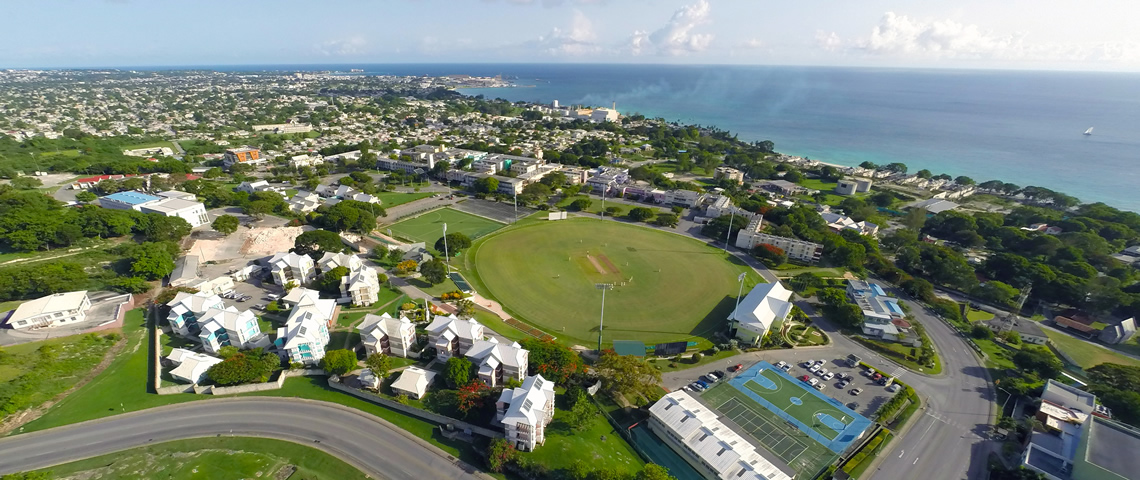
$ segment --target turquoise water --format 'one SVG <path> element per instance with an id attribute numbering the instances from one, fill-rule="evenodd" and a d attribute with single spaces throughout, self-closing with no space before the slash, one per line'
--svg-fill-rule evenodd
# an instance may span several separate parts
<path id="1" fill-rule="evenodd" d="M 364 69 L 367 74 L 418 75 L 466 74 L 483 76 L 504 75 L 529 88 L 468 90 L 464 93 L 527 101 L 610 106 L 614 101 L 622 113 L 640 112 L 649 116 L 728 129 L 746 140 L 773 140 L 779 151 L 840 164 L 904 162 L 914 171 L 924 168 L 953 175 L 968 175 L 979 181 L 998 179 L 1023 186 L 1037 185 L 1065 192 L 1087 202 L 1100 202 L 1140 212 L 1140 196 L 1135 193 L 1140 178 L 1140 74 L 1048 72 L 975 71 L 736 66 L 601 65 L 577 64 L 405 64 L 401 65 L 338 65 L 215 67 L 224 70 L 333 70 Z M 1088 127 L 1096 127 L 1092 136 L 1081 135 Z"/>

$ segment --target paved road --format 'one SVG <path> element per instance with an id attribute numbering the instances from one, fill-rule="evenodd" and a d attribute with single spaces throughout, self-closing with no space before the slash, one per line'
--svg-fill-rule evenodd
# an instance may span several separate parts
<path id="1" fill-rule="evenodd" d="M 150 444 L 180 439 L 226 435 L 266 437 L 297 442 L 323 450 L 355 466 L 374 478 L 393 480 L 452 479 L 472 480 L 489 478 L 454 460 L 449 460 L 444 452 L 373 416 L 331 403 L 279 398 L 233 398 L 189 403 L 140 411 L 99 420 L 0 439 L 0 474 L 37 469 Z"/>

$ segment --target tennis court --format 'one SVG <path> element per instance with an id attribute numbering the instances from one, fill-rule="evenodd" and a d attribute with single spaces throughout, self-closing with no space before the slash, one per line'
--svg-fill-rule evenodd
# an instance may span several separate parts
<path id="1" fill-rule="evenodd" d="M 384 232 L 390 231 L 393 236 L 399 239 L 415 242 L 424 242 L 427 248 L 434 248 L 435 242 L 443 236 L 443 224 L 447 224 L 447 233 L 461 232 L 465 234 L 473 240 L 502 228 L 504 224 L 449 208 L 442 208 L 437 210 L 430 211 L 415 217 L 398 222 L 389 226 L 379 228 Z"/>
<path id="2" fill-rule="evenodd" d="M 720 413 L 727 420 L 738 427 L 738 431 L 753 438 L 757 444 L 806 478 L 810 478 L 836 460 L 838 455 L 803 432 L 796 426 L 784 420 L 772 412 L 755 402 L 742 392 L 729 384 L 720 384 L 702 394 L 701 398 Z"/>

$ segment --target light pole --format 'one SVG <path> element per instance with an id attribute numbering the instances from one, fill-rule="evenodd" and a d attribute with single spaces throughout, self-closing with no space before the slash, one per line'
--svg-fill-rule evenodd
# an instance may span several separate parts
<path id="1" fill-rule="evenodd" d="M 511 223 L 517 223 L 518 212 L 517 211 L 517 190 L 512 189 L 514 192 L 514 197 L 513 201 L 514 205 L 514 221 Z"/>
<path id="2" fill-rule="evenodd" d="M 598 342 L 598 350 L 599 356 L 602 349 L 602 340 L 604 320 L 604 313 L 605 291 L 613 289 L 614 285 L 611 283 L 596 283 L 595 287 L 602 291 L 602 305 L 599 325 Z"/>
<path id="3" fill-rule="evenodd" d="M 742 296 L 743 284 L 747 274 L 746 272 L 742 272 L 738 277 L 740 284 L 738 291 L 738 295 L 736 301 L 736 305 L 734 308 L 732 319 L 735 321 L 741 297 Z"/>
<path id="4" fill-rule="evenodd" d="M 449 252 L 447 239 L 446 234 L 447 236 L 447 224 L 443 222 L 442 232 L 443 230 L 443 238 L 445 245 L 445 263 L 448 268 L 448 274 L 450 274 L 449 256 Z"/>
<path id="5" fill-rule="evenodd" d="M 726 236 L 724 251 L 726 254 L 728 248 L 731 236 L 731 232 L 733 228 L 733 225 L 735 209 L 731 209 L 730 212 L 730 220 L 727 231 Z"/>
<path id="6" fill-rule="evenodd" d="M 606 186 L 603 186 L 602 197 L 602 204 L 601 215 L 600 219 L 604 221 L 606 192 L 608 189 L 608 185 L 604 185 Z"/>

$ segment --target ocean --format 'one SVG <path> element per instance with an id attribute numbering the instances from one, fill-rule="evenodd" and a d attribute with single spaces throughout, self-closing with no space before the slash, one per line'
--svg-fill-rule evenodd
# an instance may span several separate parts
<path id="1" fill-rule="evenodd" d="M 966 175 L 980 182 L 995 179 L 1023 186 L 1041 186 L 1076 196 L 1083 202 L 1099 202 L 1140 212 L 1140 74 L 1049 72 L 876 69 L 811 67 L 570 64 L 406 64 L 398 65 L 336 65 L 229 67 L 223 69 L 365 70 L 365 74 L 424 75 L 467 74 L 481 76 L 504 75 L 527 87 L 462 90 L 466 94 L 526 101 L 609 106 L 615 102 L 622 114 L 639 113 L 678 122 L 714 126 L 736 133 L 743 140 L 772 140 L 778 151 L 842 165 L 902 162 L 913 172 L 925 168 L 937 174 Z M 1095 127 L 1092 136 L 1081 135 L 1088 127 Z"/>

